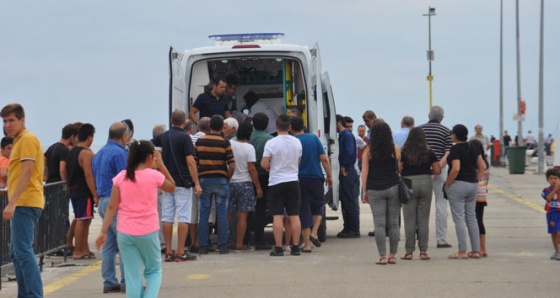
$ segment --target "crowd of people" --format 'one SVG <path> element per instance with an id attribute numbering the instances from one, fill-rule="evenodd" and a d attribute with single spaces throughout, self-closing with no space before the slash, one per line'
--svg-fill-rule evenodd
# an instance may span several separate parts
<path id="1" fill-rule="evenodd" d="M 334 173 L 319 137 L 306 131 L 305 123 L 296 110 L 292 115 L 276 115 L 250 91 L 244 98 L 250 105 L 249 117 L 237 119 L 229 109 L 228 90 L 235 90 L 235 81 L 216 80 L 210 89 L 195 101 L 188 118 L 184 111 L 176 110 L 171 113 L 171 128 L 155 125 L 152 140 L 134 140 L 134 124 L 128 119 L 110 124 L 107 143 L 96 154 L 91 150 L 96 128 L 90 123 L 70 123 L 62 129 L 62 138 L 44 152 L 37 137 L 25 128 L 25 113 L 19 104 L 6 105 L 1 112 L 7 136 L 1 141 L 0 182 L 8 187 L 9 201 L 3 213 L 3 220 L 11 220 L 12 227 L 10 252 L 15 269 L 19 292 L 24 296 L 42 296 L 41 277 L 34 261 L 33 230 L 44 206 L 43 182 L 66 181 L 74 215 L 68 223 L 67 248 L 75 259 L 96 259 L 96 254 L 90 250 L 88 237 L 95 206 L 104 224 L 95 242 L 102 255 L 103 293 L 126 292 L 128 297 L 157 297 L 161 283 L 161 263 L 192 261 L 211 252 L 227 254 L 233 251 L 270 250 L 270 256 L 278 257 L 288 253 L 297 256 L 321 246 L 318 229 L 325 211 L 324 193 L 333 183 L 333 175 L 338 175 L 343 229 L 336 236 L 344 239 L 361 237 L 359 203 L 369 203 L 375 229 L 367 235 L 375 237 L 379 256 L 377 265 L 396 264 L 400 235 L 400 224 L 404 221 L 405 251 L 400 260 L 412 260 L 417 246 L 420 260 L 430 260 L 428 249 L 430 213 L 433 193 L 436 212 L 436 248 L 451 248 L 447 235 L 448 207 L 455 224 L 458 248 L 448 259 L 461 259 L 488 257 L 483 219 L 489 175 L 486 153 L 489 143 L 479 124 L 475 128 L 476 134 L 469 139 L 467 127 L 459 123 L 450 130 L 442 124 L 444 109 L 436 105 L 430 109 L 428 122 L 418 126 L 410 115 L 402 118 L 400 130 L 395 131 L 371 110 L 363 112 L 363 122 L 353 135 L 353 118 L 336 115 L 339 149 L 339 173 Z M 549 171 L 546 176 L 550 186 L 542 192 L 547 204 L 549 227 L 555 249 L 554 259 L 560 259 L 558 244 L 560 225 L 558 206 L 559 172 Z M 407 204 L 400 203 L 398 190 L 400 177 L 409 180 L 413 195 Z M 272 216 L 274 244 L 265 242 L 264 231 L 268 215 Z M 116 254 L 120 254 L 120 279 L 116 271 Z M 173 245 L 174 224 L 178 235 L 174 250 Z M 211 233 L 217 233 L 216 244 L 211 241 Z M 9 158 L 8 171 L 4 165 Z"/>

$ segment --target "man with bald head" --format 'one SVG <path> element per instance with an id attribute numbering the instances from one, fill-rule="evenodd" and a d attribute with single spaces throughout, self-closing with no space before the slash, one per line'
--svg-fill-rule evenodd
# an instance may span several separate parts
<path id="1" fill-rule="evenodd" d="M 105 146 L 100 149 L 94 157 L 92 161 L 92 169 L 95 180 L 96 188 L 99 197 L 98 210 L 101 217 L 104 218 L 110 199 L 113 184 L 112 179 L 120 172 L 126 169 L 127 159 L 127 153 L 125 147 L 127 143 L 128 135 L 128 127 L 122 122 L 115 122 L 110 126 L 108 140 Z M 102 251 L 102 269 L 101 273 L 104 281 L 103 288 L 103 293 L 108 293 L 124 291 L 125 287 L 124 271 L 123 262 L 120 262 L 120 271 L 121 277 L 120 281 L 116 278 L 115 263 L 116 255 L 119 251 L 117 241 L 117 233 L 116 228 L 117 216 L 116 212 L 107 234 L 107 241 Z"/>

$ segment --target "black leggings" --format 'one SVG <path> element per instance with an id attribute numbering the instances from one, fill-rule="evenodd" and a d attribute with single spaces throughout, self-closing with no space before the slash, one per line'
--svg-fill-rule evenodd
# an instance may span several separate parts
<path id="1" fill-rule="evenodd" d="M 480 235 L 484 235 L 486 234 L 484 225 L 483 220 L 484 209 L 487 204 L 486 202 L 476 202 L 475 213 L 476 211 L 476 217 L 479 229 L 479 233 Z"/>

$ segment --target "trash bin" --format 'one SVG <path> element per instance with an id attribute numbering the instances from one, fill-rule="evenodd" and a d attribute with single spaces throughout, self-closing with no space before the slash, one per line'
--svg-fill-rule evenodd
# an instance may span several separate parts
<path id="1" fill-rule="evenodd" d="M 508 149 L 508 153 L 507 155 L 509 163 L 509 173 L 512 174 L 524 174 L 525 172 L 525 165 L 526 153 L 527 147 L 523 146 L 518 146 L 514 147 L 509 147 Z"/>

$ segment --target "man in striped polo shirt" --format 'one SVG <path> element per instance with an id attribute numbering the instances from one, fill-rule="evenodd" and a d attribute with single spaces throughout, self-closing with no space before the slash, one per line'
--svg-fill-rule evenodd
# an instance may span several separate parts
<path id="1" fill-rule="evenodd" d="M 233 174 L 235 169 L 235 162 L 232 149 L 230 142 L 221 135 L 221 131 L 223 127 L 224 121 L 223 117 L 215 115 L 210 118 L 210 133 L 198 139 L 195 146 L 196 158 L 198 166 L 200 184 L 202 188 L 202 193 L 199 197 L 200 216 L 199 219 L 199 254 L 207 254 L 209 246 L 209 227 L 208 222 L 210 211 L 212 204 L 212 196 L 216 201 L 216 210 L 218 230 L 218 247 L 220 255 L 229 253 L 228 244 L 228 229 L 227 212 L 229 192 L 230 192 L 229 181 Z"/>
<path id="2" fill-rule="evenodd" d="M 434 106 L 430 109 L 429 116 L 429 122 L 420 126 L 424 131 L 427 141 L 429 147 L 436 155 L 438 159 L 442 170 L 440 174 L 433 177 L 433 189 L 436 202 L 436 236 L 438 248 L 448 248 L 452 246 L 447 241 L 448 200 L 443 197 L 443 185 L 447 179 L 448 169 L 446 159 L 452 146 L 451 134 L 450 130 L 440 123 L 444 117 L 444 109 L 439 106 Z"/>

